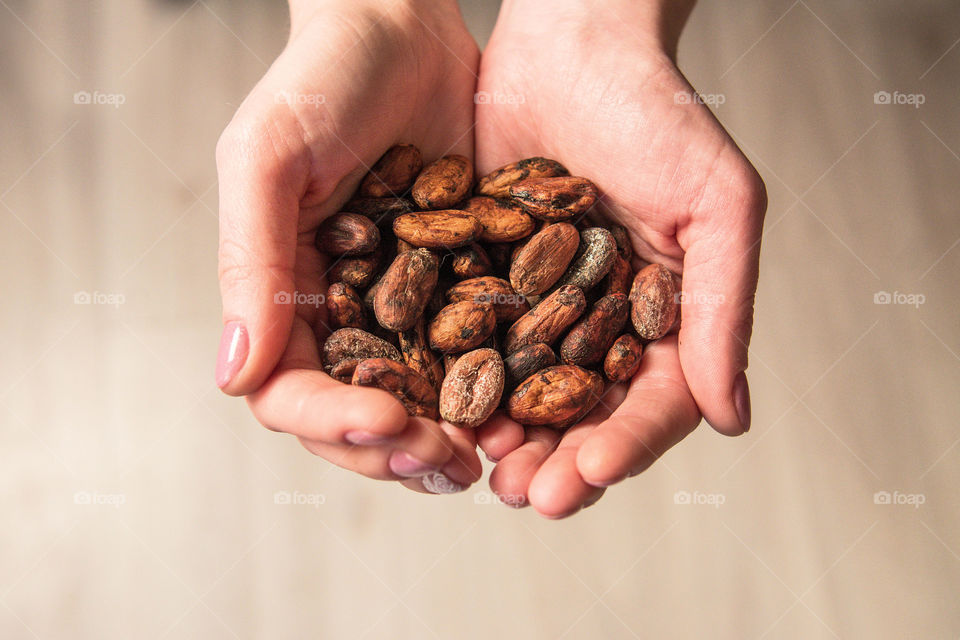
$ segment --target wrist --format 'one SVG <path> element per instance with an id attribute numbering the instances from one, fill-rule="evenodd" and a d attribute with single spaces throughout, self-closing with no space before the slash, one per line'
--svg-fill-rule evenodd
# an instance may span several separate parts
<path id="1" fill-rule="evenodd" d="M 672 59 L 676 58 L 677 43 L 696 0 L 597 0 L 551 0 L 550 4 L 530 0 L 504 0 L 500 15 L 512 22 L 550 30 L 575 28 L 594 28 L 599 24 L 613 31 L 624 29 L 646 44 L 666 52 Z"/>
<path id="2" fill-rule="evenodd" d="M 350 12 L 375 12 L 379 18 L 388 13 L 396 15 L 414 14 L 422 20 L 432 16 L 440 16 L 459 15 L 459 9 L 456 0 L 289 0 L 289 8 L 291 23 L 291 34 L 295 34 L 305 24 L 316 18 Z"/>

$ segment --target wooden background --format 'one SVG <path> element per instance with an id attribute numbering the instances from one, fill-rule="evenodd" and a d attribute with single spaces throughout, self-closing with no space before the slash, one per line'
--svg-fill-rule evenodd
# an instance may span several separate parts
<path id="1" fill-rule="evenodd" d="M 433 499 L 355 477 L 308 455 L 293 441 L 258 427 L 241 401 L 222 397 L 211 382 L 220 327 L 215 265 L 217 203 L 213 145 L 237 105 L 284 44 L 287 17 L 280 1 L 2 0 L 0 4 L 0 329 L 4 338 L 0 371 L 0 637 L 7 638 L 861 638 L 956 638 L 960 632 L 960 429 L 960 335 L 956 299 L 960 257 L 960 130 L 957 126 L 960 22 L 954 2 L 779 0 L 701 3 L 681 44 L 681 66 L 701 93 L 725 95 L 716 112 L 764 175 L 770 194 L 751 368 L 755 428 L 744 438 L 726 439 L 703 427 L 643 476 L 610 490 L 598 505 L 561 524 L 492 504 L 484 481 L 466 495 Z M 474 2 L 465 9 L 481 41 L 497 12 L 494 2 Z M 922 107 L 874 104 L 876 91 L 923 94 Z M 123 95 L 122 106 L 74 104 L 79 91 Z M 318 506 L 275 504 L 277 491 L 322 495 Z M 883 291 L 924 296 L 920 306 L 874 304 Z M 720 506 L 678 504 L 677 494 L 713 495 Z M 876 504 L 877 491 L 914 504 Z M 107 304 L 76 304 L 84 292 Z"/>

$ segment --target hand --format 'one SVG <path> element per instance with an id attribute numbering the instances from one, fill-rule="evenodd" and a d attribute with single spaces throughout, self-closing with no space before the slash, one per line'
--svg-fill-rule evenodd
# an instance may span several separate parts
<path id="1" fill-rule="evenodd" d="M 217 385 L 230 395 L 247 395 L 251 411 L 267 428 L 295 435 L 307 449 L 343 467 L 377 479 L 406 479 L 405 485 L 422 491 L 421 476 L 439 469 L 446 477 L 435 476 L 433 486 L 448 481 L 464 487 L 478 479 L 481 471 L 472 434 L 422 418 L 408 418 L 400 402 L 382 390 L 341 385 L 322 371 L 318 347 L 328 331 L 325 307 L 312 302 L 326 292 L 327 260 L 313 247 L 317 225 L 345 203 L 371 165 L 394 143 L 415 143 L 428 161 L 450 152 L 472 156 L 473 99 L 478 53 L 453 0 L 344 0 L 336 1 L 302 0 L 291 5 L 291 38 L 286 48 L 244 102 L 222 136 L 217 149 L 221 209 L 219 271 L 225 325 L 217 367 Z M 296 292 L 298 304 L 277 304 L 277 294 Z"/>
<path id="2" fill-rule="evenodd" d="M 693 91 L 676 67 L 672 52 L 692 3 L 641 0 L 613 0 L 594 6 L 580 0 L 557 0 L 548 10 L 540 3 L 506 1 L 482 62 L 479 89 L 490 93 L 491 101 L 477 108 L 477 161 L 480 174 L 517 158 L 541 155 L 560 160 L 574 174 L 590 178 L 601 188 L 609 214 L 628 229 L 638 256 L 661 263 L 682 275 L 683 305 L 679 339 L 670 336 L 650 346 L 628 390 L 615 385 L 586 420 L 560 437 L 543 428 L 526 430 L 503 416 L 496 417 L 477 434 L 482 449 L 499 462 L 490 479 L 492 488 L 514 503 L 524 495 L 538 512 L 550 517 L 563 517 L 598 499 L 604 488 L 642 470 L 696 427 L 701 413 L 718 432 L 737 436 L 749 427 L 750 407 L 745 374 L 758 269 L 759 241 L 766 203 L 763 182 L 710 112 L 693 98 Z"/>

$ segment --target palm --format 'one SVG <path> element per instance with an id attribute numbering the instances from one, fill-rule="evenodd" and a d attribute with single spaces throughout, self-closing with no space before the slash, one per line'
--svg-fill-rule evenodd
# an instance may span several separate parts
<path id="1" fill-rule="evenodd" d="M 493 95 L 522 96 L 523 104 L 481 106 L 477 112 L 477 160 L 482 172 L 515 158 L 541 154 L 562 160 L 574 174 L 592 178 L 605 192 L 604 202 L 612 216 L 631 231 L 637 251 L 647 260 L 665 261 L 679 273 L 683 254 L 675 234 L 695 208 L 706 183 L 715 179 L 714 162 L 730 140 L 705 108 L 679 102 L 676 95 L 690 96 L 691 88 L 666 55 L 624 51 L 610 47 L 555 42 L 552 49 L 541 47 L 535 40 L 504 37 L 495 37 L 483 57 L 480 89 Z"/>
<path id="2" fill-rule="evenodd" d="M 483 57 L 479 89 L 491 96 L 490 103 L 477 108 L 477 164 L 482 173 L 516 158 L 541 155 L 558 159 L 574 174 L 588 177 L 601 187 L 606 213 L 629 230 L 637 256 L 665 264 L 679 274 L 685 269 L 686 249 L 697 242 L 697 220 L 705 215 L 703 209 L 724 200 L 714 195 L 738 179 L 744 165 L 733 143 L 707 109 L 691 102 L 692 90 L 667 55 L 650 47 L 613 47 L 608 40 L 617 38 L 605 29 L 564 39 L 549 30 L 500 22 Z M 683 374 L 696 375 L 695 366 L 678 366 L 682 355 L 675 340 L 661 343 L 652 362 L 648 360 L 633 382 L 629 396 L 616 388 L 601 400 L 593 415 L 559 440 L 548 432 L 527 433 L 526 444 L 502 460 L 491 481 L 497 491 L 526 494 L 540 512 L 563 516 L 598 496 L 599 487 L 636 472 L 688 433 L 699 419 Z M 673 395 L 661 394 L 661 399 L 673 398 L 677 415 L 686 414 L 666 426 L 651 412 L 638 409 L 636 399 L 658 379 L 671 381 Z M 517 426 L 499 422 L 480 435 L 481 444 L 493 441 L 497 458 L 509 451 L 504 433 Z M 699 281 L 724 278 L 720 268 L 695 272 Z M 632 437 L 625 440 L 607 436 L 614 428 Z M 635 452 L 625 457 L 610 449 L 621 445 Z M 620 34 L 629 42 L 633 36 Z"/>

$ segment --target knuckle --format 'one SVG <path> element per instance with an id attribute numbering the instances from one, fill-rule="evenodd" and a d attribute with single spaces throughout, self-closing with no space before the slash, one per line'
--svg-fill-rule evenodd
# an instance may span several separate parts
<path id="1" fill-rule="evenodd" d="M 218 253 L 218 278 L 222 286 L 230 286 L 264 280 L 264 274 L 272 275 L 278 286 L 293 280 L 295 268 L 293 264 L 265 261 L 242 242 L 228 237 L 221 237 Z"/>

